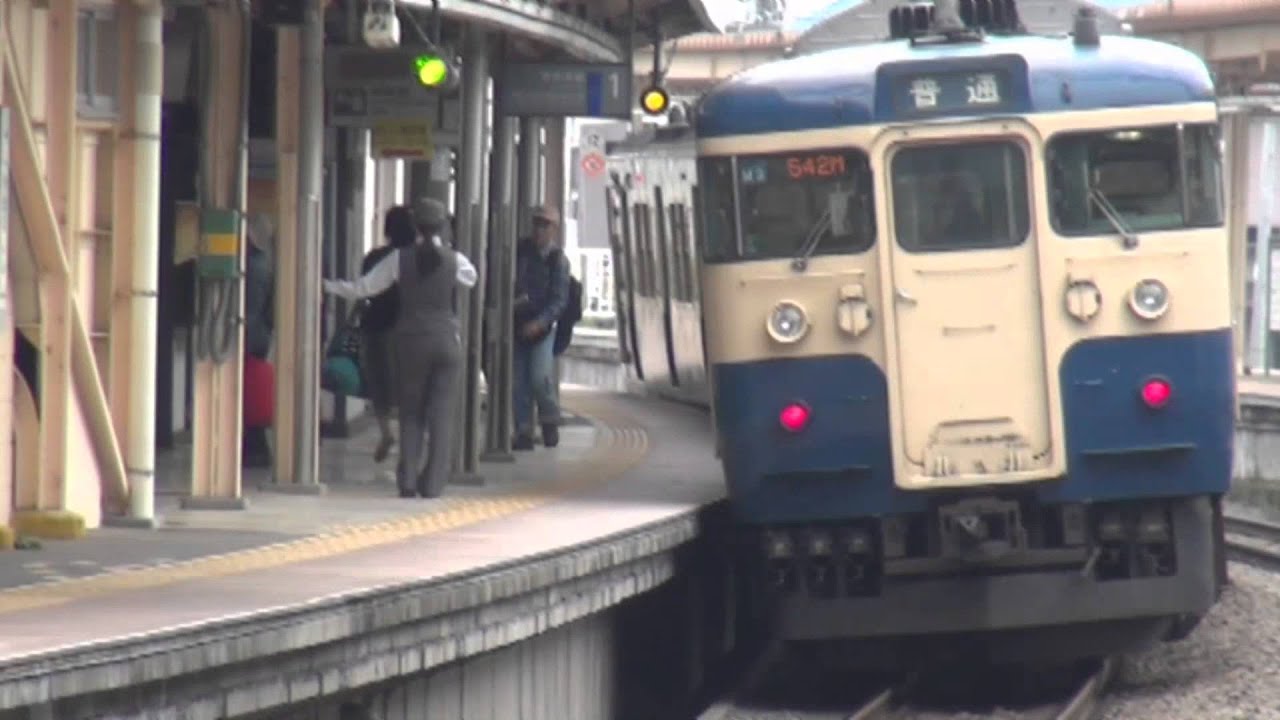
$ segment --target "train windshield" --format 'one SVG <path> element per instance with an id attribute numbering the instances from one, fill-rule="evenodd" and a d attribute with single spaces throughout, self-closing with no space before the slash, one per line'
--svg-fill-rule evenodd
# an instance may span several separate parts
<path id="1" fill-rule="evenodd" d="M 1025 155 L 1020 145 L 1011 141 L 985 141 L 972 143 L 907 147 L 895 153 L 892 160 L 895 234 L 901 247 L 910 252 L 935 252 L 1018 246 L 1029 234 L 1029 219 Z"/>
<path id="2" fill-rule="evenodd" d="M 703 252 L 707 260 L 794 258 L 801 255 L 849 254 L 864 251 L 874 244 L 875 230 L 871 175 L 867 156 L 859 151 L 840 149 L 705 159 L 702 163 L 701 177 L 706 235 Z"/>
<path id="3" fill-rule="evenodd" d="M 1220 148 L 1216 125 L 1198 125 L 1111 129 L 1059 135 L 1049 143 L 1047 154 L 1053 224 L 1059 233 L 1070 236 L 1114 235 L 1119 225 L 1135 233 L 1218 226 L 1223 222 Z"/>

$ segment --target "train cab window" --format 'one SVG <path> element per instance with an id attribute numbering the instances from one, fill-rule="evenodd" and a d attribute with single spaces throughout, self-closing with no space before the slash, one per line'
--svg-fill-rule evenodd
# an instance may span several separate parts
<path id="1" fill-rule="evenodd" d="M 858 151 L 841 149 L 737 157 L 736 163 L 743 259 L 791 258 L 803 255 L 851 254 L 865 251 L 874 244 L 875 230 L 871 172 L 866 155 Z"/>
<path id="2" fill-rule="evenodd" d="M 1209 125 L 1169 126 L 1118 129 L 1058 135 L 1048 144 L 1047 155 L 1052 220 L 1059 233 L 1070 236 L 1110 235 L 1119 232 L 1145 232 L 1216 226 L 1222 223 L 1221 162 L 1216 127 Z"/>
<path id="3" fill-rule="evenodd" d="M 1029 212 L 1025 155 L 1020 145 L 1010 141 L 992 141 L 952 145 L 907 147 L 895 153 L 892 160 L 892 170 L 895 234 L 901 247 L 910 252 L 938 252 L 1013 247 L 1022 243 L 1029 234 Z"/>
<path id="4" fill-rule="evenodd" d="M 733 180 L 733 161 L 726 157 L 707 157 L 699 160 L 699 189 L 703 219 L 702 252 L 705 258 L 711 262 L 731 259 L 736 256 L 736 236 L 737 230 Z"/>

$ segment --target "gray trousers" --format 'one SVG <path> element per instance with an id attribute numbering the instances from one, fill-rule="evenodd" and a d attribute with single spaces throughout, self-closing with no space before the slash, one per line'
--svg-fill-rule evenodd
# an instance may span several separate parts
<path id="1" fill-rule="evenodd" d="M 395 373 L 399 408 L 400 458 L 397 475 L 401 490 L 416 491 L 425 497 L 436 497 L 442 494 L 450 474 L 454 425 L 457 420 L 456 408 L 461 376 L 461 349 L 457 334 L 414 334 L 396 333 L 393 337 L 397 361 Z M 429 435 L 429 446 L 424 448 L 424 429 Z M 426 467 L 421 472 L 425 452 Z"/>

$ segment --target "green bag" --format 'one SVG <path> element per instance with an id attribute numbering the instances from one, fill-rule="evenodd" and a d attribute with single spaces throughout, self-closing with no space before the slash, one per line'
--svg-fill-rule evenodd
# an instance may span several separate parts
<path id="1" fill-rule="evenodd" d="M 362 337 L 360 320 L 366 304 L 363 300 L 353 308 L 347 319 L 330 340 L 321 369 L 321 388 L 327 391 L 350 397 L 364 399 L 367 395 L 360 362 Z"/>

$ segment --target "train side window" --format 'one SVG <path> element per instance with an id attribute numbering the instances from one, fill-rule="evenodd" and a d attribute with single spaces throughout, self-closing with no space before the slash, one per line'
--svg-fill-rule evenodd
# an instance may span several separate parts
<path id="1" fill-rule="evenodd" d="M 1051 140 L 1047 149 L 1051 214 L 1055 230 L 1066 236 L 1112 235 L 1118 230 L 1108 215 L 1113 212 L 1130 232 L 1145 232 L 1216 226 L 1222 223 L 1222 193 L 1221 164 L 1216 127 L 1208 125 L 1168 126 L 1111 129 L 1059 135 Z"/>
<path id="2" fill-rule="evenodd" d="M 895 233 L 899 244 L 908 252 L 934 252 L 1016 247 L 1028 237 L 1030 224 L 1025 155 L 1021 146 L 1013 141 L 986 141 L 962 144 L 907 147 L 897 152 L 892 159 L 893 198 Z"/>
<path id="3" fill-rule="evenodd" d="M 698 160 L 699 190 L 701 202 L 703 232 L 701 246 L 703 257 L 708 261 L 714 262 L 734 259 L 736 255 L 737 214 L 734 202 L 732 159 L 725 157 L 706 157 Z"/>
<path id="4" fill-rule="evenodd" d="M 1194 227 L 1214 227 L 1224 223 L 1221 144 L 1218 126 L 1209 124 L 1185 125 L 1183 147 L 1187 206 L 1186 211 L 1187 225 Z"/>
<path id="5" fill-rule="evenodd" d="M 875 243 L 875 228 L 871 169 L 866 155 L 860 151 L 841 148 L 738 157 L 737 174 L 744 259 L 791 258 L 804 254 L 813 255 L 851 254 L 866 251 Z"/>

